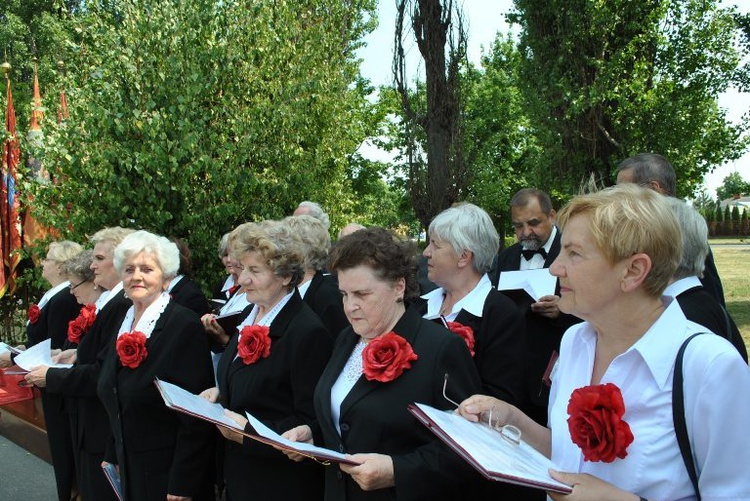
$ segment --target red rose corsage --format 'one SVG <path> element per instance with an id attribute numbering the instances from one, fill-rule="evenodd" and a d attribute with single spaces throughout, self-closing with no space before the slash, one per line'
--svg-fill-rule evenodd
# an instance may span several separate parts
<path id="1" fill-rule="evenodd" d="M 462 337 L 466 343 L 472 357 L 475 355 L 474 347 L 475 343 L 475 337 L 474 339 L 473 329 L 469 326 L 464 325 L 458 322 L 446 322 L 448 329 L 452 332 Z"/>
<path id="2" fill-rule="evenodd" d="M 130 333 L 125 333 L 118 337 L 116 344 L 116 351 L 123 366 L 133 369 L 137 368 L 147 356 L 148 352 L 146 348 L 147 337 L 142 332 L 134 331 Z"/>
<path id="3" fill-rule="evenodd" d="M 96 315 L 96 306 L 93 304 L 86 304 L 80 311 L 79 315 L 73 320 L 69 322 L 68 329 L 68 339 L 70 342 L 78 344 L 82 336 L 88 332 L 94 322 Z"/>
<path id="4" fill-rule="evenodd" d="M 389 332 L 370 341 L 362 352 L 364 374 L 367 379 L 382 382 L 390 382 L 397 378 L 407 369 L 411 368 L 411 362 L 418 359 L 410 344 L 402 337 L 393 332 Z"/>
<path id="5" fill-rule="evenodd" d="M 269 326 L 252 325 L 243 327 L 240 332 L 238 348 L 238 355 L 246 366 L 255 363 L 261 358 L 266 358 L 270 355 L 271 341 L 269 333 Z"/>
<path id="6" fill-rule="evenodd" d="M 29 307 L 28 312 L 28 319 L 30 323 L 32 325 L 36 323 L 40 317 L 41 311 L 38 305 L 37 304 L 33 304 Z"/>
<path id="7" fill-rule="evenodd" d="M 629 425 L 622 418 L 625 412 L 624 402 L 620 389 L 612 383 L 588 386 L 574 390 L 569 401 L 567 411 L 570 416 L 567 420 L 572 441 L 581 448 L 585 461 L 600 461 L 609 463 L 618 458 L 625 458 L 627 454 L 626 449 L 633 442 L 634 438 Z"/>

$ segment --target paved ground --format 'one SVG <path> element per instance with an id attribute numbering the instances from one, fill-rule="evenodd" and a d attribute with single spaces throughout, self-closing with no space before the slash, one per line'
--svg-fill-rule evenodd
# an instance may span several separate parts
<path id="1" fill-rule="evenodd" d="M 0 501 L 55 501 L 57 497 L 52 466 L 44 461 L 29 453 L 4 437 L 0 435 Z"/>

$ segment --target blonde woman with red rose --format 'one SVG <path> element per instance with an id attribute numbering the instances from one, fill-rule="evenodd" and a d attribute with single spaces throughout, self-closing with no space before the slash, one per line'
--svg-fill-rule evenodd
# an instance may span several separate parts
<path id="1" fill-rule="evenodd" d="M 686 319 L 676 300 L 662 294 L 680 262 L 682 242 L 679 225 L 663 196 L 637 185 L 622 185 L 575 198 L 557 215 L 562 231 L 562 251 L 549 270 L 561 279 L 560 311 L 581 317 L 585 322 L 569 329 L 563 337 L 557 371 L 553 375 L 548 429 L 536 424 L 515 407 L 486 396 L 473 396 L 461 404 L 460 412 L 470 420 L 485 419 L 492 408 L 493 423 L 519 426 L 526 441 L 551 458 L 560 469 L 551 476 L 574 487 L 570 495 L 550 494 L 553 500 L 669 501 L 688 500 L 750 499 L 750 484 L 747 473 L 750 454 L 745 438 L 750 415 L 750 370 L 731 343 Z M 672 390 L 675 362 L 680 345 L 693 335 L 702 333 L 688 343 L 683 360 L 685 420 L 697 477 L 697 493 L 691 481 L 677 443 L 672 408 Z"/>
<path id="2" fill-rule="evenodd" d="M 121 278 L 124 292 L 133 303 L 118 326 L 100 371 L 97 392 L 109 417 L 112 439 L 103 459 L 118 466 L 125 498 L 129 501 L 213 500 L 212 472 L 214 430 L 206 423 L 168 409 L 164 404 L 154 384 L 155 377 L 170 382 L 196 393 L 211 383 L 213 376 L 205 332 L 195 312 L 173 302 L 165 291 L 179 267 L 179 253 L 176 245 L 164 237 L 144 231 L 136 231 L 123 239 L 114 251 L 114 265 Z"/>
<path id="3" fill-rule="evenodd" d="M 392 500 L 430 499 L 437 501 L 463 499 L 462 484 L 471 476 L 459 458 L 440 445 L 436 437 L 410 414 L 406 407 L 416 401 L 444 409 L 450 409 L 453 405 L 443 397 L 444 376 L 449 375 L 447 390 L 448 398 L 459 399 L 480 389 L 480 380 L 465 341 L 442 326 L 422 318 L 418 310 L 405 302 L 417 296 L 415 248 L 383 228 L 371 228 L 358 231 L 341 239 L 332 247 L 328 268 L 337 275 L 345 312 L 351 325 L 340 333 L 336 340 L 333 354 L 318 383 L 315 393 L 316 421 L 290 430 L 284 435 L 292 440 L 311 443 L 347 453 L 359 466 L 331 466 L 326 469 L 325 501 Z M 289 454 L 293 460 L 303 460 L 300 456 Z"/>
<path id="4" fill-rule="evenodd" d="M 296 288 L 303 276 L 304 258 L 289 225 L 278 221 L 243 224 L 231 233 L 229 241 L 230 254 L 239 264 L 238 282 L 245 292 L 247 301 L 255 306 L 234 332 L 219 362 L 217 374 L 218 387 L 205 390 L 202 395 L 213 402 L 219 400 L 242 426 L 246 425 L 245 411 L 249 412 L 279 433 L 314 419 L 313 392 L 317 381 L 330 356 L 332 338 L 315 313 L 305 304 Z M 314 501 L 322 498 L 323 480 L 323 467 L 315 462 L 291 463 L 281 452 L 220 427 L 223 436 L 223 473 L 228 501 L 255 499 L 267 501 L 307 500 Z"/>

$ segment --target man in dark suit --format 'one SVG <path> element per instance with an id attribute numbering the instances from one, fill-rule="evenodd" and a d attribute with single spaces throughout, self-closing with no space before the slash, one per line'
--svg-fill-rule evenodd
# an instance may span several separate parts
<path id="1" fill-rule="evenodd" d="M 547 425 L 547 406 L 549 397 L 550 371 L 556 359 L 561 338 L 567 328 L 580 320 L 570 315 L 562 314 L 558 308 L 559 284 L 555 295 L 546 295 L 535 301 L 523 290 L 501 291 L 513 300 L 526 319 L 527 402 L 522 406 L 522 410 L 540 424 Z M 555 215 L 550 198 L 545 192 L 532 188 L 525 188 L 516 193 L 511 200 L 511 220 L 518 242 L 500 252 L 497 259 L 497 272 L 492 279 L 496 286 L 502 272 L 548 268 L 560 252 L 560 233 L 555 226 Z"/>
<path id="2" fill-rule="evenodd" d="M 669 197 L 676 197 L 676 175 L 673 167 L 667 159 L 660 155 L 653 153 L 641 153 L 623 160 L 618 166 L 615 173 L 617 184 L 626 183 L 634 183 L 651 189 Z M 704 272 L 700 280 L 706 292 L 710 293 L 719 303 L 723 307 L 725 307 L 723 288 L 709 247 L 705 261 Z"/>

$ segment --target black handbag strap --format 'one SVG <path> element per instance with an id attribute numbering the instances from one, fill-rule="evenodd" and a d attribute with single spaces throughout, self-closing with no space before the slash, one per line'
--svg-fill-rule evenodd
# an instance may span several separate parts
<path id="1" fill-rule="evenodd" d="M 678 351 L 675 362 L 673 384 L 672 407 L 674 427 L 679 448 L 689 476 L 694 488 L 697 501 L 701 500 L 697 474 L 692 455 L 691 447 L 686 424 L 684 402 L 683 379 L 683 358 L 685 350 L 689 342 L 695 337 L 704 333 L 696 333 L 685 340 Z"/>

